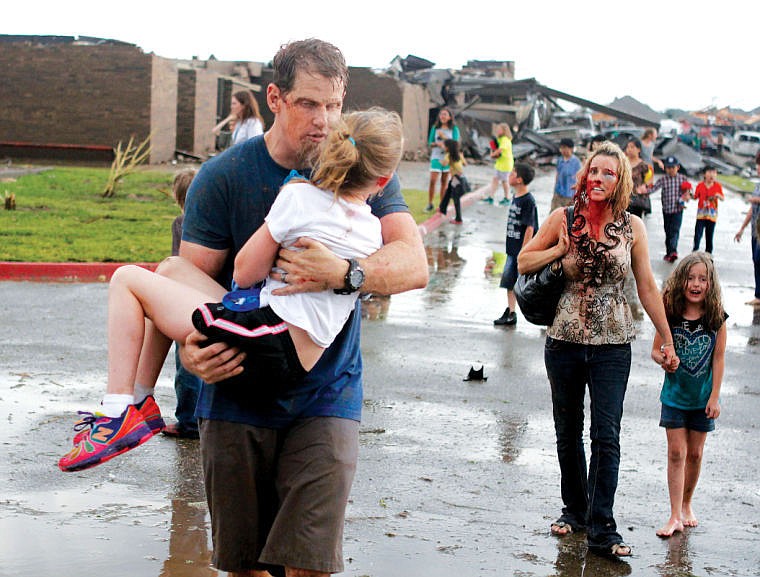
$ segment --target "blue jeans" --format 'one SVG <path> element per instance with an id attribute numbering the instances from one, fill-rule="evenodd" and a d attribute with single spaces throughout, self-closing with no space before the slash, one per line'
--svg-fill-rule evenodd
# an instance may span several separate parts
<path id="1" fill-rule="evenodd" d="M 703 233 L 705 234 L 705 251 L 712 254 L 713 246 L 713 240 L 716 223 L 717 222 L 706 219 L 696 219 L 693 248 L 694 251 L 698 251 L 700 246 Z"/>
<path id="2" fill-rule="evenodd" d="M 613 514 L 614 499 L 617 486 L 620 457 L 619 435 L 625 394 L 631 365 L 631 344 L 613 345 L 584 345 L 560 341 L 547 336 L 545 346 L 545 363 L 551 387 L 554 421 L 561 478 L 561 493 L 564 506 L 561 519 L 578 528 L 586 527 L 589 548 L 608 549 L 612 544 L 622 542 Z M 584 423 L 584 400 L 586 385 L 590 395 L 590 424 L 591 458 L 587 468 L 583 439 Z"/>
<path id="3" fill-rule="evenodd" d="M 751 241 L 752 255 L 754 269 L 755 289 L 754 297 L 760 299 L 760 239 L 752 235 Z"/>
<path id="4" fill-rule="evenodd" d="M 180 361 L 178 348 L 175 344 L 175 359 L 176 369 L 174 385 L 177 402 L 175 413 L 179 428 L 185 431 L 194 432 L 198 432 L 198 425 L 195 416 L 195 410 L 201 386 L 201 379 L 184 369 Z"/>
<path id="5" fill-rule="evenodd" d="M 681 225 L 682 225 L 683 212 L 672 213 L 672 214 L 663 213 L 663 217 L 665 237 L 666 254 L 677 254 L 677 249 Z"/>

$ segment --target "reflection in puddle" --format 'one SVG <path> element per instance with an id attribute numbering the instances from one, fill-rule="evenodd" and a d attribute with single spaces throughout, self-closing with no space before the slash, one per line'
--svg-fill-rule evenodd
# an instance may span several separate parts
<path id="1" fill-rule="evenodd" d="M 169 554 L 163 565 L 160 577 L 209 577 L 218 575 L 216 570 L 210 567 L 211 557 L 211 550 L 209 532 L 209 520 L 204 489 L 198 442 L 189 440 L 176 440 L 176 475 L 173 481 L 171 507 L 171 520 L 169 542 Z"/>
<path id="2" fill-rule="evenodd" d="M 584 535 L 571 535 L 561 539 L 557 539 L 557 557 L 555 563 L 556 577 L 579 577 L 585 575 L 596 577 L 613 577 L 631 575 L 632 567 L 625 561 L 605 558 L 592 553 L 588 553 Z"/>
<path id="3" fill-rule="evenodd" d="M 661 577 L 680 577 L 692 575 L 692 565 L 689 554 L 688 541 L 688 531 L 675 534 L 664 542 L 667 548 L 665 559 L 662 563 L 656 565 Z"/>

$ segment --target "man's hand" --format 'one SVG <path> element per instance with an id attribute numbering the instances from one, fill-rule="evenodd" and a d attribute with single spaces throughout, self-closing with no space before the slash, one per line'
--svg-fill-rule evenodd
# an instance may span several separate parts
<path id="1" fill-rule="evenodd" d="M 272 294 L 279 295 L 285 295 L 306 292 L 316 292 L 330 289 L 342 288 L 349 265 L 347 261 L 338 257 L 318 241 L 303 236 L 292 246 L 303 250 L 280 249 L 275 263 L 277 267 L 285 271 L 286 282 L 288 286 L 276 289 Z"/>
<path id="2" fill-rule="evenodd" d="M 245 353 L 234 347 L 229 346 L 224 342 L 215 343 L 204 348 L 200 346 L 208 337 L 195 330 L 188 335 L 184 345 L 180 347 L 180 359 L 183 367 L 200 378 L 207 383 L 215 383 L 239 375 L 244 370 L 241 364 L 245 357 Z"/>

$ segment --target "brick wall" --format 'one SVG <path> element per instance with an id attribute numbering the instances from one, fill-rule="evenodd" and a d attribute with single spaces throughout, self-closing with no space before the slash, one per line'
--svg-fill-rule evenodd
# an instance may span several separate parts
<path id="1" fill-rule="evenodd" d="M 142 141 L 150 132 L 152 55 L 146 55 L 139 48 L 129 45 L 80 46 L 73 43 L 36 44 L 32 41 L 0 42 L 0 70 L 4 71 L 0 86 L 0 141 L 115 146 L 119 140 L 127 141 L 132 134 Z"/>
<path id="2" fill-rule="evenodd" d="M 177 108 L 176 113 L 177 132 L 176 147 L 180 150 L 190 152 L 194 151 L 195 128 L 194 115 L 195 117 L 196 83 L 196 70 L 180 70 L 178 80 Z"/>
<path id="3" fill-rule="evenodd" d="M 174 60 L 153 56 L 152 63 L 150 112 L 151 149 L 150 162 L 155 164 L 167 162 L 173 159 L 176 147 L 177 133 L 176 118 L 177 110 L 178 78 L 177 67 Z"/>

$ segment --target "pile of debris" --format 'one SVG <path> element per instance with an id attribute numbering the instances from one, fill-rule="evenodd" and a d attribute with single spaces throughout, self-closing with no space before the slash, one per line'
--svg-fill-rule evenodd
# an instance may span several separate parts
<path id="1" fill-rule="evenodd" d="M 459 127 L 465 155 L 476 162 L 488 162 L 493 125 L 505 121 L 512 127 L 514 159 L 526 159 L 536 164 L 550 163 L 558 156 L 560 138 L 571 138 L 576 144 L 577 154 L 584 155 L 591 138 L 601 132 L 622 145 L 630 137 L 640 137 L 646 127 L 660 128 L 662 116 L 630 97 L 618 99 L 610 105 L 604 105 L 545 86 L 533 78 L 516 80 L 514 76 L 514 61 L 470 61 L 460 70 L 435 69 L 433 62 L 410 54 L 405 58 L 395 57 L 388 71 L 406 82 L 425 85 L 433 105 L 430 110 L 429 125 L 433 124 L 441 106 L 451 110 Z M 659 138 L 654 153 L 659 156 L 673 155 L 677 157 L 685 173 L 691 176 L 698 175 L 705 165 L 715 166 L 723 174 L 745 173 L 747 159 L 703 154 L 682 140 L 673 132 Z M 566 110 L 559 101 L 579 106 L 573 110 Z M 602 124 L 594 117 L 606 119 Z"/>

